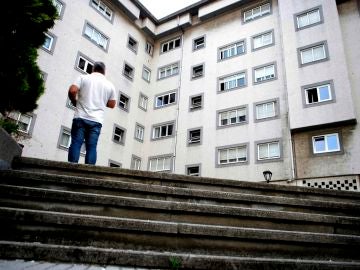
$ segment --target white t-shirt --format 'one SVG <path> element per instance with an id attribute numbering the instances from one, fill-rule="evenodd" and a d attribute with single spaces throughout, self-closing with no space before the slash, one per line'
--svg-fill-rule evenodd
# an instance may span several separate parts
<path id="1" fill-rule="evenodd" d="M 110 100 L 116 100 L 115 95 L 116 97 L 115 89 L 114 85 L 109 81 L 105 77 L 102 73 L 94 72 L 87 75 L 82 75 L 78 77 L 74 84 L 79 88 L 76 110 L 74 118 L 82 118 L 88 120 L 97 122 L 102 124 L 104 120 L 104 114 L 107 102 Z"/>

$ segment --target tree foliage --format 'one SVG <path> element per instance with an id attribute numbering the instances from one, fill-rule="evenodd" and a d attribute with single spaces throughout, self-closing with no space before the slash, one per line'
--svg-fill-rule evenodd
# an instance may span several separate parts
<path id="1" fill-rule="evenodd" d="M 8 112 L 15 110 L 25 113 L 34 110 L 37 106 L 36 102 L 40 96 L 44 91 L 44 84 L 40 70 L 37 64 L 38 48 L 44 44 L 45 40 L 45 32 L 54 25 L 55 20 L 57 17 L 57 12 L 51 0 L 11 0 L 2 2 L 2 16 L 0 16 L 1 27 L 0 36 L 0 43 L 2 46 L 0 62 L 0 112 L 4 115 Z"/>

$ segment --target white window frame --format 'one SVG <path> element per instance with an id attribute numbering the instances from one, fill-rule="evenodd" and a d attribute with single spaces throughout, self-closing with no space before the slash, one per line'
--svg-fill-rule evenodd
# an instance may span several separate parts
<path id="1" fill-rule="evenodd" d="M 113 10 L 107 5 L 102 1 L 100 0 L 90 0 L 90 2 L 91 6 L 95 9 L 102 15 L 107 19 L 110 21 L 112 20 L 113 16 Z"/>
<path id="2" fill-rule="evenodd" d="M 93 68 L 94 64 L 94 62 L 90 60 L 86 57 L 80 54 L 79 54 L 76 65 L 77 69 L 81 70 L 83 72 L 88 74 L 92 73 Z M 80 61 L 83 61 L 84 63 L 84 68 L 81 68 L 80 65 Z M 89 71 L 91 72 L 88 72 Z"/>
<path id="3" fill-rule="evenodd" d="M 18 125 L 18 131 L 24 134 L 28 134 L 28 136 L 31 132 L 31 131 L 33 124 L 34 119 L 33 115 L 21 113 L 19 112 L 10 112 L 7 117 L 14 121 L 16 125 Z M 27 123 L 23 121 L 22 122 L 23 118 L 25 118 L 29 119 L 29 122 Z M 21 125 L 22 123 L 27 128 L 23 129 L 21 127 Z M 20 123 L 21 123 L 20 126 L 19 123 Z"/>
<path id="4" fill-rule="evenodd" d="M 189 99 L 189 105 L 190 103 L 189 107 L 190 111 L 198 109 L 201 109 L 203 106 L 203 94 L 199 94 L 199 95 L 190 96 Z M 200 98 L 200 102 L 194 102 L 194 99 L 198 99 L 196 98 Z"/>
<path id="5" fill-rule="evenodd" d="M 138 45 L 138 41 L 136 39 L 129 35 L 128 37 L 127 46 L 129 49 L 135 53 L 137 53 Z M 133 43 L 135 44 L 130 44 Z"/>
<path id="6" fill-rule="evenodd" d="M 309 27 L 315 25 L 320 24 L 322 21 L 322 11 L 320 7 L 315 7 L 317 8 L 314 8 L 305 12 L 300 13 L 302 14 L 297 14 L 296 17 L 296 26 L 297 30 L 301 30 L 301 29 Z M 310 22 L 310 16 L 316 13 L 317 15 L 316 21 L 314 21 Z M 303 17 L 306 21 L 304 25 L 300 25 L 301 20 Z"/>
<path id="7" fill-rule="evenodd" d="M 244 23 L 260 18 L 266 15 L 271 14 L 271 6 L 270 2 L 269 2 L 244 11 L 243 16 Z M 255 13 L 253 13 L 257 10 L 259 10 L 259 12 Z"/>
<path id="8" fill-rule="evenodd" d="M 181 47 L 181 37 L 179 36 L 165 42 L 161 43 L 160 48 L 161 48 L 160 52 L 163 53 L 165 53 L 173 50 L 177 48 Z M 166 51 L 165 49 L 166 46 Z M 178 42 L 178 46 L 177 44 Z"/>
<path id="9" fill-rule="evenodd" d="M 145 95 L 141 93 L 139 95 L 139 100 L 138 107 L 145 111 L 147 111 L 148 103 L 148 97 Z"/>
<path id="10" fill-rule="evenodd" d="M 246 105 L 241 107 L 239 107 L 226 110 L 218 111 L 218 127 L 225 127 L 242 124 L 243 123 L 247 123 L 248 121 L 248 113 Z M 227 124 L 223 124 L 222 121 L 223 120 L 227 119 Z M 243 116 L 245 116 L 245 118 L 244 120 L 240 120 L 240 118 L 238 118 Z M 232 119 L 235 118 L 235 122 L 232 122 Z M 244 112 L 244 114 L 241 113 Z M 223 117 L 226 116 L 225 118 Z"/>
<path id="11" fill-rule="evenodd" d="M 178 62 L 162 67 L 160 67 L 158 71 L 158 80 L 167 78 L 179 74 L 179 62 Z"/>
<path id="12" fill-rule="evenodd" d="M 170 123 L 158 124 L 153 126 L 152 129 L 152 135 L 151 139 L 154 140 L 162 139 L 170 137 L 173 137 L 175 133 L 175 123 L 173 122 L 168 122 Z M 165 135 L 162 135 L 163 131 L 165 132 Z M 170 132 L 171 130 L 171 134 Z"/>
<path id="13" fill-rule="evenodd" d="M 86 22 L 85 25 L 83 35 L 99 47 L 106 51 L 109 43 L 109 38 L 106 36 L 93 26 L 90 23 Z"/>
<path id="14" fill-rule="evenodd" d="M 276 77 L 276 68 L 274 63 L 272 64 L 271 64 L 255 68 L 254 69 L 254 83 L 259 83 L 275 79 Z"/>
<path id="15" fill-rule="evenodd" d="M 275 117 L 277 114 L 276 110 L 277 108 L 277 103 L 274 99 L 274 101 L 266 102 L 258 104 L 255 105 L 256 119 L 257 120 L 261 120 Z M 261 117 L 259 112 L 260 108 L 265 110 L 262 112 L 262 116 Z M 272 110 L 267 109 L 271 106 Z M 268 113 L 270 112 L 271 114 Z"/>
<path id="16" fill-rule="evenodd" d="M 154 45 L 147 41 L 145 45 L 145 51 L 148 55 L 153 56 L 154 49 Z"/>
<path id="17" fill-rule="evenodd" d="M 193 39 L 193 51 L 200 50 L 200 49 L 205 48 L 205 36 L 203 36 Z M 201 41 L 202 39 L 202 43 Z M 198 43 L 199 42 L 201 43 Z"/>
<path id="18" fill-rule="evenodd" d="M 244 54 L 245 54 L 246 50 L 246 45 L 245 40 L 241 40 L 219 48 L 218 51 L 218 60 L 220 61 L 224 60 L 237 56 Z"/>
<path id="19" fill-rule="evenodd" d="M 49 33 L 44 33 L 46 37 L 45 40 L 44 44 L 43 43 L 42 47 L 45 51 L 52 52 L 54 48 L 55 41 L 55 37 Z M 50 40 L 49 45 L 48 47 L 44 45 L 46 45 L 47 44 L 46 40 Z"/>
<path id="20" fill-rule="evenodd" d="M 332 95 L 331 84 L 329 83 L 325 84 L 319 85 L 312 87 L 306 88 L 304 89 L 305 93 L 305 98 L 306 104 L 315 104 L 330 101 L 333 99 Z M 316 89 L 316 93 L 318 100 L 319 101 L 310 102 L 309 99 L 308 91 L 313 89 Z M 320 94 L 320 88 L 324 88 L 322 87 L 327 87 L 328 94 L 329 98 L 327 99 L 320 99 L 321 95 Z"/>
<path id="21" fill-rule="evenodd" d="M 53 0 L 52 2 L 56 9 L 59 17 L 63 16 L 62 15 L 62 12 L 64 7 L 64 3 L 58 0 Z"/>
<path id="22" fill-rule="evenodd" d="M 248 162 L 248 147 L 245 143 L 245 145 L 233 146 L 229 147 L 225 147 L 217 149 L 217 166 L 227 165 L 231 164 L 246 163 Z M 223 153 L 226 155 L 226 159 L 222 159 L 223 155 L 221 154 Z M 241 154 L 245 151 L 245 156 Z M 234 152 L 235 150 L 235 156 L 234 154 L 233 156 Z M 229 155 L 232 154 L 231 156 Z"/>
<path id="23" fill-rule="evenodd" d="M 132 66 L 125 62 L 124 64 L 123 71 L 123 75 L 127 78 L 131 80 L 133 80 L 135 72 L 134 66 L 133 68 Z M 128 68 L 131 70 L 129 72 L 125 70 Z"/>
<path id="24" fill-rule="evenodd" d="M 145 128 L 144 126 L 137 123 L 136 124 L 135 129 L 135 133 L 134 135 L 135 139 L 136 139 L 141 142 L 145 141 L 144 140 L 144 136 Z"/>
<path id="25" fill-rule="evenodd" d="M 155 102 L 154 106 L 156 109 L 165 107 L 176 104 L 177 102 L 177 92 L 176 90 L 174 91 L 168 92 L 164 94 L 165 93 L 155 96 Z M 167 99 L 167 103 L 165 103 L 166 101 Z M 171 98 L 174 97 L 173 99 Z"/>
<path id="26" fill-rule="evenodd" d="M 340 152 L 341 150 L 341 146 L 339 137 L 339 133 L 331 133 L 329 134 L 317 135 L 312 137 L 312 141 L 313 151 L 314 154 L 319 154 L 336 152 Z M 316 139 L 323 137 L 325 149 L 322 151 L 317 151 L 316 148 Z M 335 134 L 336 138 L 337 148 L 335 149 L 329 149 L 328 141 L 330 136 L 334 136 Z"/>
<path id="27" fill-rule="evenodd" d="M 274 31 L 272 30 L 257 35 L 252 37 L 252 50 L 258 50 L 262 48 L 270 46 L 274 44 Z M 261 44 L 257 45 L 257 40 L 259 40 Z M 266 37 L 270 36 L 270 38 L 269 39 Z"/>
<path id="28" fill-rule="evenodd" d="M 188 131 L 188 145 L 197 145 L 201 144 L 202 136 L 202 128 L 194 128 L 189 130 Z M 199 133 L 198 135 L 194 135 L 193 133 Z"/>
<path id="29" fill-rule="evenodd" d="M 165 156 L 149 157 L 149 165 L 148 170 L 154 172 L 164 172 L 166 171 L 171 172 L 172 170 L 172 157 L 171 155 L 167 155 Z M 155 170 L 152 170 L 152 164 L 155 163 Z"/>
<path id="30" fill-rule="evenodd" d="M 134 155 L 132 155 L 131 165 L 131 169 L 134 170 L 141 170 L 141 158 Z"/>
<path id="31" fill-rule="evenodd" d="M 281 158 L 281 149 L 280 142 L 278 141 L 273 141 L 269 142 L 257 143 L 257 160 L 260 161 L 268 160 L 279 159 Z M 263 147 L 263 146 L 267 148 L 267 152 L 265 156 L 261 157 L 260 156 L 260 148 Z M 271 150 L 270 149 L 272 145 L 277 145 L 277 151 L 276 155 L 271 154 Z"/>
<path id="32" fill-rule="evenodd" d="M 324 60 L 325 60 L 329 57 L 327 55 L 326 44 L 324 43 L 322 44 L 318 44 L 308 48 L 302 49 L 300 49 L 301 66 L 302 65 L 306 65 L 311 63 L 318 62 Z M 315 50 L 319 48 L 321 48 L 322 54 L 323 54 L 321 58 L 316 58 L 316 56 L 314 53 Z M 308 61 L 304 62 L 304 53 L 310 53 L 311 55 L 311 59 Z"/>
<path id="33" fill-rule="evenodd" d="M 144 66 L 143 65 L 142 77 L 145 81 L 150 82 L 151 76 L 151 71 L 148 67 Z"/>
<path id="34" fill-rule="evenodd" d="M 125 144 L 126 129 L 123 128 L 115 124 L 114 125 L 112 135 L 112 141 L 115 143 L 123 145 Z M 117 134 L 116 131 L 119 130 L 123 133 L 120 134 Z"/>
<path id="35" fill-rule="evenodd" d="M 235 74 L 230 75 L 219 78 L 218 87 L 218 92 L 223 92 L 230 91 L 234 89 L 245 87 L 247 84 L 246 75 L 246 71 L 242 71 Z M 244 83 L 242 85 L 241 82 L 243 79 Z M 222 85 L 224 85 L 224 89 L 222 89 Z"/>
<path id="36" fill-rule="evenodd" d="M 187 165 L 186 168 L 186 175 L 191 176 L 197 176 L 197 177 L 201 176 L 201 166 L 199 165 Z M 198 171 L 194 173 L 191 173 L 190 170 L 194 168 L 197 168 Z"/>
<path id="37" fill-rule="evenodd" d="M 130 97 L 121 92 L 119 94 L 118 104 L 119 108 L 127 112 L 129 111 L 130 107 Z M 127 100 L 121 100 L 121 99 L 123 97 Z"/>
<path id="38" fill-rule="evenodd" d="M 203 63 L 192 67 L 191 70 L 191 79 L 197 79 L 203 77 L 205 72 L 205 64 Z"/>

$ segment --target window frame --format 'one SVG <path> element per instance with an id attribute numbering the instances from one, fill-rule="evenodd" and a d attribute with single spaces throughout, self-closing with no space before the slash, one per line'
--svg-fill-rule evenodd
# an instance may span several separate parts
<path id="1" fill-rule="evenodd" d="M 298 59 L 299 66 L 300 68 L 306 66 L 315 64 L 323 62 L 330 60 L 329 52 L 327 42 L 328 41 L 325 40 L 318 42 L 301 47 L 297 49 Z M 303 59 L 302 52 L 312 49 L 322 46 L 325 54 L 325 57 L 320 59 L 311 61 L 312 62 L 303 63 Z"/>
<path id="2" fill-rule="evenodd" d="M 124 92 L 120 91 L 119 92 L 117 106 L 122 110 L 126 112 L 129 112 L 130 108 L 131 101 L 131 97 L 125 94 Z M 123 97 L 127 98 L 127 103 L 126 101 L 127 106 L 124 107 L 120 106 L 120 102 L 121 96 L 125 96 Z"/>
<path id="3" fill-rule="evenodd" d="M 144 142 L 145 134 L 145 126 L 140 124 L 137 121 L 135 124 L 134 137 L 134 139 L 142 143 Z M 137 133 L 138 128 L 141 128 L 142 130 L 142 138 L 137 137 L 138 131 Z"/>
<path id="4" fill-rule="evenodd" d="M 272 81 L 277 80 L 278 76 L 277 71 L 277 63 L 275 62 L 270 62 L 272 63 L 268 63 L 254 67 L 252 68 L 253 84 L 254 85 L 256 85 L 269 82 Z M 256 81 L 256 77 L 255 76 L 256 70 L 263 69 L 270 66 L 274 66 L 274 76 L 268 79 L 263 80 L 259 81 Z M 262 76 L 265 77 L 266 79 L 266 76 Z"/>
<path id="5" fill-rule="evenodd" d="M 203 127 L 199 127 L 195 128 L 192 128 L 187 130 L 187 146 L 197 146 L 202 145 L 203 137 Z M 191 138 L 191 133 L 195 131 L 200 131 L 200 135 L 198 140 L 196 141 L 192 141 Z"/>
<path id="6" fill-rule="evenodd" d="M 106 52 L 108 51 L 110 40 L 110 38 L 97 28 L 92 24 L 89 21 L 85 20 L 85 23 L 83 29 L 82 36 L 88 40 L 99 48 Z M 102 38 L 106 39 L 106 45 L 105 47 L 103 46 L 95 40 L 92 36 L 90 38 L 86 33 L 86 29 L 88 25 L 92 29 L 93 33 L 94 31 L 98 33 Z"/>
<path id="7" fill-rule="evenodd" d="M 148 103 L 149 99 L 148 96 L 147 96 L 141 92 L 139 94 L 138 107 L 144 111 L 146 112 L 148 107 Z M 146 107 L 143 107 L 142 104 L 142 99 L 143 97 L 145 101 L 146 99 Z"/>
<path id="8" fill-rule="evenodd" d="M 180 71 L 180 63 L 179 61 L 169 64 L 165 65 L 158 68 L 157 75 L 157 80 L 162 80 L 175 76 L 179 75 Z M 166 73 L 166 69 L 170 67 L 172 71 L 174 68 L 172 67 L 176 65 L 177 67 L 177 73 L 173 73 L 173 71 L 170 73 L 172 74 L 164 77 L 162 77 L 160 76 L 162 68 L 163 69 L 165 69 L 165 75 Z"/>
<path id="9" fill-rule="evenodd" d="M 148 159 L 148 167 L 147 165 L 148 171 L 153 172 L 172 172 L 173 170 L 173 154 L 163 154 L 165 155 L 149 156 Z M 158 170 L 152 171 L 150 170 L 151 166 L 151 160 L 156 159 L 166 159 L 169 158 L 170 160 L 170 168 L 165 170 Z M 164 163 L 165 165 L 165 162 Z"/>
<path id="10" fill-rule="evenodd" d="M 222 76 L 217 78 L 217 94 L 225 93 L 228 92 L 243 88 L 247 87 L 248 86 L 247 71 L 246 69 L 237 72 L 225 75 Z M 238 86 L 228 89 L 222 90 L 221 92 L 221 82 L 222 80 L 226 80 L 228 78 L 234 77 L 237 75 L 241 75 L 239 74 L 244 74 L 244 85 Z"/>
<path id="11" fill-rule="evenodd" d="M 244 125 L 249 123 L 249 115 L 248 104 L 244 104 L 244 105 L 237 106 L 219 110 L 216 111 L 216 129 L 222 129 L 227 128 Z M 245 109 L 245 112 L 246 120 L 241 122 L 237 122 L 233 124 L 221 125 L 220 124 L 220 115 L 223 113 L 229 113 L 233 111 L 237 111 L 242 109 Z M 236 114 L 236 120 L 238 116 Z"/>
<path id="12" fill-rule="evenodd" d="M 328 156 L 335 155 L 340 155 L 344 154 L 344 148 L 342 137 L 342 131 L 339 129 L 329 129 L 320 131 L 314 132 L 312 132 L 309 136 L 309 144 L 311 155 L 314 157 Z M 314 139 L 316 137 L 326 136 L 335 135 L 333 134 L 337 134 L 337 138 L 338 148 L 337 150 L 329 151 L 316 152 L 315 150 Z M 325 147 L 328 148 L 328 146 L 325 141 Z"/>
<path id="13" fill-rule="evenodd" d="M 193 112 L 194 111 L 203 109 L 204 105 L 204 93 L 200 93 L 195 95 L 189 96 L 189 112 Z M 197 98 L 195 97 L 201 97 L 201 102 L 200 106 L 193 107 L 192 104 L 193 104 L 192 101 L 193 98 Z"/>
<path id="14" fill-rule="evenodd" d="M 58 14 L 58 19 L 61 20 L 62 20 L 66 4 L 62 1 L 58 0 L 53 0 L 52 2 L 56 9 Z M 57 7 L 55 2 L 59 3 L 61 6 L 60 13 Z"/>
<path id="15" fill-rule="evenodd" d="M 154 52 L 154 44 L 148 41 L 146 41 L 145 46 L 145 51 L 148 55 L 152 57 Z M 151 48 L 150 49 L 149 51 L 147 47 Z"/>
<path id="16" fill-rule="evenodd" d="M 80 52 L 79 51 L 75 62 L 75 70 L 79 71 L 84 74 L 92 74 L 85 71 L 89 68 L 86 68 L 86 70 L 81 69 L 79 66 L 80 58 L 82 58 L 85 62 L 86 67 L 88 67 L 88 64 L 91 64 L 92 66 L 91 71 L 92 71 L 95 61 L 94 61 L 90 58 L 86 56 Z"/>
<path id="17" fill-rule="evenodd" d="M 154 100 L 154 105 L 153 109 L 155 110 L 165 108 L 171 106 L 176 105 L 178 101 L 178 89 L 173 89 L 175 90 L 172 90 L 155 95 Z M 157 100 L 159 97 L 163 97 L 168 96 L 169 103 L 170 102 L 170 96 L 171 94 L 175 94 L 175 101 L 172 103 L 170 103 L 160 106 L 157 106 Z"/>
<path id="18" fill-rule="evenodd" d="M 143 80 L 149 83 L 150 83 L 151 79 L 151 69 L 144 65 L 143 64 L 142 75 L 143 76 L 141 76 Z M 148 73 L 148 78 L 145 78 L 144 75 L 144 71 L 147 71 Z"/>
<path id="19" fill-rule="evenodd" d="M 193 164 L 185 165 L 185 175 L 190 176 L 202 177 L 201 176 L 201 163 L 197 164 Z M 190 168 L 194 168 L 197 167 L 199 171 L 198 174 L 199 175 L 189 174 L 188 171 Z"/>
<path id="20" fill-rule="evenodd" d="M 44 43 L 41 47 L 44 51 L 52 55 L 53 55 L 54 52 L 57 39 L 57 36 L 50 32 L 45 32 L 44 34 L 45 36 L 50 38 L 51 40 L 50 44 L 50 48 L 47 48 L 44 46 L 45 42 Z"/>
<path id="21" fill-rule="evenodd" d="M 251 44 L 252 52 L 263 49 L 270 47 L 275 45 L 275 42 L 274 29 L 271 29 L 257 34 L 252 36 L 251 39 Z M 268 44 L 260 46 L 260 47 L 255 48 L 255 38 L 261 37 L 270 33 L 272 38 L 272 42 Z"/>
<path id="22" fill-rule="evenodd" d="M 114 19 L 114 11 L 108 4 L 101 0 L 96 0 L 94 1 L 99 1 L 99 3 L 96 7 L 95 5 L 94 7 L 93 0 L 90 0 L 89 3 L 90 6 L 97 12 L 107 20 L 112 23 L 113 23 Z M 101 10 L 100 5 L 101 4 L 107 8 L 104 10 L 110 10 L 111 12 L 110 18 L 106 13 L 106 11 L 103 11 Z"/>
<path id="23" fill-rule="evenodd" d="M 113 124 L 113 129 L 111 138 L 112 142 L 116 143 L 117 144 L 123 145 L 123 146 L 125 145 L 126 133 L 127 130 L 121 126 L 116 124 Z M 114 136 L 116 135 L 118 136 L 120 135 L 115 134 L 116 128 L 117 128 L 123 131 L 123 135 L 121 136 L 121 140 L 115 140 Z"/>
<path id="24" fill-rule="evenodd" d="M 293 15 L 294 17 L 294 21 L 295 31 L 298 31 L 315 26 L 321 24 L 325 23 L 324 22 L 323 10 L 321 5 L 314 7 L 297 13 Z M 320 19 L 318 22 L 310 24 L 304 25 L 306 26 L 299 27 L 298 20 L 299 17 L 315 11 L 316 10 L 318 10 Z"/>
<path id="25" fill-rule="evenodd" d="M 167 40 L 160 43 L 160 55 L 163 54 L 167 53 L 171 51 L 173 51 L 179 48 L 181 48 L 182 44 L 182 36 L 177 36 Z M 169 44 L 172 42 L 174 43 L 174 47 L 171 49 L 166 50 L 168 51 L 163 51 L 163 48 L 165 44 L 168 44 L 167 48 L 168 46 L 169 48 Z M 180 39 L 178 40 L 180 40 L 179 43 L 180 43 L 178 47 L 175 47 L 176 43 L 176 40 Z"/>
<path id="26" fill-rule="evenodd" d="M 133 154 L 132 155 L 131 160 L 130 169 L 135 170 L 141 170 L 142 160 L 140 157 Z M 135 166 L 137 161 L 140 161 L 140 163 L 138 167 Z"/>
<path id="27" fill-rule="evenodd" d="M 237 57 L 244 55 L 247 53 L 247 44 L 246 39 L 242 39 L 224 45 L 217 48 L 217 62 L 221 62 L 224 61 Z M 235 54 L 225 58 L 221 58 L 221 52 L 226 49 L 235 46 L 235 48 L 237 43 L 243 43 L 243 52 L 238 54 Z"/>
<path id="28" fill-rule="evenodd" d="M 192 41 L 192 50 L 193 52 L 196 51 L 203 49 L 206 47 L 206 35 L 201 35 L 203 36 L 200 36 L 196 38 L 195 37 Z M 196 45 L 196 41 L 200 39 L 201 39 L 205 40 L 203 42 L 203 47 L 202 45 L 199 49 Z"/>
<path id="29" fill-rule="evenodd" d="M 135 68 L 131 65 L 125 61 L 124 61 L 122 74 L 123 74 L 124 77 L 131 81 L 135 80 L 134 79 L 135 73 Z M 126 67 L 128 67 L 132 69 L 131 73 L 129 76 L 125 71 Z"/>
<path id="30" fill-rule="evenodd" d="M 150 141 L 155 141 L 162 140 L 174 137 L 176 132 L 176 121 L 174 120 L 172 121 L 168 121 L 166 122 L 153 124 L 151 128 L 151 135 Z M 161 127 L 166 127 L 166 129 L 168 129 L 168 126 L 172 125 L 172 134 L 170 135 L 161 136 L 161 134 L 160 135 L 159 137 L 155 137 L 155 130 L 156 128 L 160 128 L 160 132 L 158 133 L 161 133 Z M 168 131 L 167 132 L 168 134 Z"/>
<path id="31" fill-rule="evenodd" d="M 265 17 L 271 15 L 273 11 L 272 2 L 273 1 L 264 1 L 264 2 L 256 4 L 257 5 L 252 5 L 252 6 L 247 8 L 243 10 L 241 14 L 242 14 L 242 24 L 245 24 Z M 245 14 L 250 11 L 258 8 L 262 9 L 262 6 L 266 6 L 264 5 L 269 5 L 269 9 L 270 9 L 268 13 L 262 14 L 261 15 L 254 18 L 248 19 L 246 21 L 245 16 Z M 253 18 L 253 15 L 252 16 Z"/>
<path id="32" fill-rule="evenodd" d="M 215 148 L 215 167 L 218 168 L 228 167 L 237 166 L 247 165 L 249 164 L 250 156 L 249 146 L 250 146 L 249 142 L 244 142 L 246 143 L 242 143 L 229 145 L 220 146 Z M 246 155 L 246 160 L 244 161 L 240 161 L 224 163 L 220 163 L 220 151 L 225 150 L 235 149 L 240 148 L 242 148 L 245 147 Z"/>
<path id="33" fill-rule="evenodd" d="M 7 118 L 13 121 L 18 125 L 19 122 L 24 123 L 20 121 L 21 117 L 22 116 L 26 116 L 31 119 L 30 120 L 29 124 L 27 124 L 27 126 L 26 131 L 22 130 L 18 128 L 17 131 L 21 133 L 23 136 L 27 137 L 31 137 L 33 132 L 37 115 L 33 113 L 21 113 L 17 111 L 13 111 L 9 113 L 9 115 L 5 118 Z M 17 114 L 16 120 L 12 117 L 9 116 L 12 114 Z"/>
<path id="34" fill-rule="evenodd" d="M 57 148 L 65 151 L 69 151 L 69 148 L 71 144 L 71 128 L 65 127 L 66 126 L 61 126 L 59 135 L 58 139 Z M 62 134 L 64 134 L 64 130 L 69 136 L 69 141 L 68 146 L 65 146 L 61 144 L 62 138 Z M 83 142 L 80 152 L 80 156 L 84 157 L 86 153 L 85 142 Z"/>
<path id="35" fill-rule="evenodd" d="M 133 37 L 129 34 L 128 35 L 127 44 L 127 48 L 131 49 L 129 50 L 135 53 L 136 54 L 137 54 L 139 42 Z M 134 46 L 130 45 L 130 42 L 131 40 L 135 42 L 135 45 Z"/>
<path id="36" fill-rule="evenodd" d="M 201 64 L 193 65 L 191 68 L 190 73 L 191 71 L 190 78 L 192 80 L 194 80 L 199 79 L 203 77 L 205 77 L 205 63 L 199 63 Z M 194 69 L 198 68 L 201 67 L 202 69 L 201 74 L 196 76 L 194 75 L 197 73 L 194 73 Z"/>
<path id="37" fill-rule="evenodd" d="M 303 108 L 325 105 L 331 103 L 335 103 L 336 101 L 336 97 L 333 80 L 326 80 L 328 81 L 324 81 L 312 84 L 301 86 L 302 96 L 303 104 Z M 331 98 L 332 99 L 327 100 L 310 103 L 308 103 L 308 98 L 307 93 L 306 91 L 313 88 L 318 88 L 325 85 L 329 85 L 329 91 Z"/>
<path id="38" fill-rule="evenodd" d="M 276 98 L 274 99 L 270 99 L 254 103 L 253 102 L 254 116 L 254 122 L 259 122 L 268 121 L 280 118 L 280 98 Z M 268 104 L 270 103 L 274 103 L 274 116 L 271 116 L 262 118 L 258 118 L 257 110 L 257 106 L 262 105 Z"/>
<path id="39" fill-rule="evenodd" d="M 255 142 L 255 163 L 263 163 L 276 162 L 283 161 L 283 146 L 282 139 L 280 138 L 273 138 L 275 139 L 270 139 L 258 141 Z M 259 146 L 262 145 L 267 144 L 268 146 L 273 143 L 277 143 L 279 147 L 279 157 L 268 157 L 263 159 L 259 159 L 259 155 L 260 151 L 259 150 Z"/>

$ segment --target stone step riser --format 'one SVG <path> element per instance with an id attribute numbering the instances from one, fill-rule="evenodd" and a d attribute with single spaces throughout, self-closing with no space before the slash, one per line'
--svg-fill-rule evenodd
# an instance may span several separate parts
<path id="1" fill-rule="evenodd" d="M 75 213 L 114 217 L 121 217 L 165 221 L 186 222 L 191 223 L 221 225 L 284 230 L 343 234 L 360 235 L 360 218 L 353 217 L 313 215 L 288 212 L 218 206 L 169 202 L 153 201 L 144 199 L 112 197 L 51 190 L 23 189 L 19 189 L 12 187 L 8 189 L 3 187 L 0 192 L 1 197 L 0 202 L 2 206 L 24 209 L 33 209 L 47 211 L 54 211 L 66 213 Z"/>

